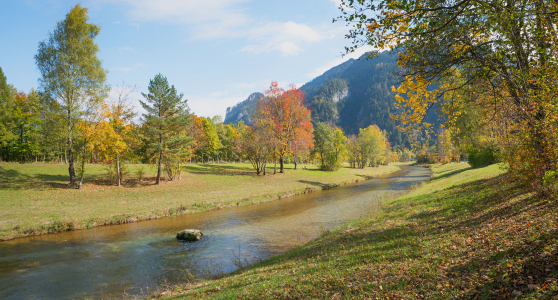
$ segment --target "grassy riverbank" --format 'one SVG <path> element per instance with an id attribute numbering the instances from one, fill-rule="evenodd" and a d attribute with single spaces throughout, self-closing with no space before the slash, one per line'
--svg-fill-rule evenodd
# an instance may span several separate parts
<path id="1" fill-rule="evenodd" d="M 285 174 L 257 176 L 250 165 L 242 164 L 189 165 L 184 168 L 182 180 L 169 181 L 158 186 L 154 185 L 155 167 L 144 166 L 148 177 L 141 182 L 134 178 L 138 165 L 128 166 L 131 176 L 120 188 L 105 181 L 106 172 L 101 165 L 88 165 L 85 183 L 81 190 L 67 188 L 68 177 L 66 165 L 34 164 L 0 164 L 0 241 L 20 237 L 114 224 L 119 224 L 182 214 L 202 212 L 208 210 L 262 202 L 363 180 L 398 170 L 397 166 L 383 166 L 379 168 L 353 169 L 344 167 L 337 172 L 323 172 L 318 170 L 316 166 L 308 166 L 308 170 L 293 170 L 293 165 L 287 165 Z M 268 168 L 268 172 L 272 172 L 272 168 Z"/>
<path id="2" fill-rule="evenodd" d="M 435 173 L 433 180 L 417 188 L 407 196 L 384 204 L 384 212 L 367 219 L 348 224 L 333 233 L 326 234 L 306 245 L 294 249 L 283 255 L 274 257 L 217 280 L 210 280 L 178 286 L 165 292 L 163 296 L 175 299 L 211 298 L 216 299 L 484 299 L 556 299 L 558 288 L 558 225 L 556 200 L 539 199 L 511 180 L 495 165 L 479 169 L 471 169 L 466 163 L 431 166 Z"/>

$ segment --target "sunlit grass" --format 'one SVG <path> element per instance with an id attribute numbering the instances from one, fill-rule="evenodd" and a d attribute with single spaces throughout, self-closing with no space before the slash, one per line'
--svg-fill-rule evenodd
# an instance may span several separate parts
<path id="1" fill-rule="evenodd" d="M 87 165 L 87 171 L 83 188 L 79 190 L 68 188 L 67 165 L 39 164 L 0 164 L 0 240 L 30 235 L 74 229 L 79 229 L 108 224 L 118 224 L 187 213 L 199 212 L 220 207 L 243 205 L 276 199 L 296 194 L 366 179 L 397 170 L 396 166 L 360 169 L 343 168 L 337 172 L 323 172 L 318 170 L 316 166 L 309 165 L 307 170 L 293 170 L 293 165 L 286 165 L 286 173 L 271 175 L 273 168 L 268 166 L 268 176 L 257 176 L 249 164 L 213 164 L 188 165 L 184 168 L 182 180 L 163 181 L 161 185 L 154 185 L 155 167 L 144 165 L 147 177 L 143 182 L 139 183 L 134 172 L 142 165 L 128 165 L 129 176 L 121 187 L 115 186 L 106 180 L 106 171 L 102 165 Z"/>
<path id="2" fill-rule="evenodd" d="M 300 247 L 216 280 L 206 280 L 180 285 L 165 290 L 165 297 L 175 294 L 174 299 L 397 299 L 555 299 L 558 295 L 557 279 L 558 275 L 558 223 L 556 202 L 537 197 L 508 177 L 498 165 L 472 170 L 466 163 L 431 166 L 435 173 L 431 181 L 418 187 L 407 196 L 388 202 L 383 208 L 383 213 L 349 224 Z"/>

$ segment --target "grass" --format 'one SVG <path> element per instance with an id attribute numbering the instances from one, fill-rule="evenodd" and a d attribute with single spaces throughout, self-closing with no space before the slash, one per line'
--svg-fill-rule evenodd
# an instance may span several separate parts
<path id="1" fill-rule="evenodd" d="M 129 165 L 130 178 L 126 179 L 123 186 L 118 187 L 105 181 L 106 173 L 102 165 L 88 165 L 84 185 L 81 190 L 67 188 L 68 184 L 67 165 L 39 164 L 10 164 L 2 163 L 0 167 L 0 241 L 20 237 L 107 225 L 118 224 L 198 212 L 267 201 L 362 180 L 398 170 L 397 166 L 385 166 L 378 168 L 355 169 L 343 168 L 336 172 L 321 172 L 314 166 L 308 166 L 308 170 L 293 170 L 293 165 L 287 165 L 285 174 L 257 176 L 249 164 L 198 164 L 188 165 L 184 168 L 182 180 L 163 182 L 160 186 L 154 185 L 156 172 L 155 167 L 143 166 L 147 172 L 145 181 L 139 182 L 134 176 L 139 165 Z M 268 168 L 268 172 L 272 172 L 272 168 Z"/>
<path id="2" fill-rule="evenodd" d="M 464 163 L 431 166 L 435 174 L 432 180 L 415 189 L 409 195 L 386 203 L 382 213 L 369 218 L 348 224 L 305 245 L 220 278 L 192 282 L 166 289 L 159 297 L 174 299 L 437 299 L 558 299 L 558 235 L 557 203 L 553 201 L 535 196 L 511 179 L 496 165 L 474 170 Z"/>

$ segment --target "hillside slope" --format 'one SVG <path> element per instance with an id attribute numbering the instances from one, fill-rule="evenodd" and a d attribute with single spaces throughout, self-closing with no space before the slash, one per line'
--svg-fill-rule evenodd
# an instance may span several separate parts
<path id="1" fill-rule="evenodd" d="M 227 107 L 226 114 L 224 122 L 226 124 L 236 123 L 242 120 L 246 124 L 251 125 L 252 121 L 252 116 L 255 109 L 258 101 L 263 95 L 262 93 L 256 92 L 250 95 L 247 99 L 239 103 L 232 107 Z"/>
<path id="2" fill-rule="evenodd" d="M 218 279 L 176 287 L 170 294 L 178 294 L 171 299 L 440 299 L 558 299 L 558 240 L 556 234 L 558 230 L 557 202 L 543 197 L 536 197 L 504 173 L 498 164 L 478 169 L 471 169 L 466 163 L 433 165 L 434 175 L 432 181 L 421 186 L 405 197 L 390 201 L 384 206 L 383 213 L 347 225 L 332 233 L 327 233 L 310 243 Z"/>

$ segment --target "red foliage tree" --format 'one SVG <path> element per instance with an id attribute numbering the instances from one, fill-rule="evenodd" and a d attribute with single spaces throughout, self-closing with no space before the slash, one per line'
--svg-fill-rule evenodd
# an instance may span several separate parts
<path id="1" fill-rule="evenodd" d="M 296 148 L 302 149 L 311 145 L 313 136 L 311 132 L 313 127 L 310 121 L 310 112 L 304 104 L 304 94 L 301 90 L 292 85 L 286 90 L 279 88 L 277 82 L 272 82 L 269 90 L 265 91 L 266 96 L 259 100 L 257 106 L 255 114 L 255 123 L 259 126 L 263 126 L 268 127 L 277 145 L 277 152 L 280 162 L 280 172 L 284 174 L 284 158 Z"/>

